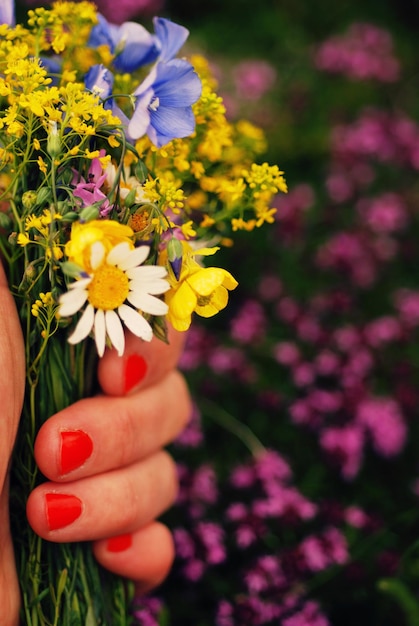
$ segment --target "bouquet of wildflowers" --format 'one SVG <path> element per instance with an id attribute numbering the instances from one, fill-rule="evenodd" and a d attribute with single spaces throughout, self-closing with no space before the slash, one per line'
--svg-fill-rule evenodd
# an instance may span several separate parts
<path id="1" fill-rule="evenodd" d="M 254 162 L 266 146 L 259 130 L 245 121 L 234 126 L 226 121 L 224 108 L 205 59 L 176 57 L 188 36 L 188 30 L 164 18 L 153 19 L 154 34 L 138 23 L 109 24 L 92 3 L 60 1 L 47 8 L 29 10 L 26 24 L 15 24 L 13 2 L 3 2 L 0 8 L 0 151 L 1 251 L 24 331 L 27 373 L 27 391 L 13 466 L 13 524 L 23 603 L 22 620 L 27 625 L 105 624 L 113 626 L 129 624 L 130 590 L 124 581 L 105 575 L 83 544 L 49 544 L 34 534 L 25 522 L 24 505 L 28 494 L 41 479 L 33 459 L 33 443 L 39 427 L 50 415 L 91 392 L 93 360 L 109 347 L 123 355 L 125 329 L 147 342 L 155 335 L 167 341 L 167 323 L 183 332 L 189 328 L 193 312 L 207 318 L 227 306 L 228 292 L 238 286 L 234 277 L 225 269 L 202 263 L 225 245 L 231 245 L 234 231 L 252 229 L 273 220 L 272 197 L 287 188 L 282 173 L 277 167 Z"/>

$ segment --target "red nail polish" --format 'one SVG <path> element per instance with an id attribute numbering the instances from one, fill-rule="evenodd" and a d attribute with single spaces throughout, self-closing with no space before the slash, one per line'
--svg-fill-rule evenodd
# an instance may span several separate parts
<path id="1" fill-rule="evenodd" d="M 73 495 L 58 493 L 48 493 L 45 495 L 46 507 L 46 514 L 48 526 L 50 531 L 61 529 L 73 523 L 82 513 L 82 503 L 80 499 Z"/>
<path id="2" fill-rule="evenodd" d="M 60 461 L 60 471 L 61 475 L 64 475 L 79 467 L 91 456 L 93 449 L 93 444 L 91 438 L 84 432 L 80 430 L 76 430 L 74 431 L 62 431 L 60 434 L 61 438 Z"/>
<path id="3" fill-rule="evenodd" d="M 133 388 L 142 381 L 146 374 L 147 370 L 147 364 L 145 360 L 141 355 L 135 354 L 131 354 L 126 358 L 125 363 L 125 368 L 124 389 L 125 393 L 129 392 Z"/>
<path id="4" fill-rule="evenodd" d="M 121 552 L 127 550 L 132 544 L 132 534 L 123 534 L 110 538 L 107 542 L 106 547 L 109 552 Z"/>

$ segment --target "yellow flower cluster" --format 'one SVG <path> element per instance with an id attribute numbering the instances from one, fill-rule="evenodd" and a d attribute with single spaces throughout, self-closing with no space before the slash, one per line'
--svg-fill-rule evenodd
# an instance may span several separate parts
<path id="1" fill-rule="evenodd" d="M 28 12 L 27 26 L 0 26 L 0 156 L 3 167 L 0 189 L 0 204 L 8 203 L 8 211 L 4 217 L 12 226 L 10 239 L 16 246 L 10 253 L 2 243 L 2 253 L 11 258 L 22 252 L 34 278 L 34 284 L 46 294 L 46 278 L 52 271 L 55 298 L 65 287 L 68 277 L 76 277 L 92 270 L 94 243 L 100 244 L 106 254 L 124 241 L 132 250 L 139 241 L 152 248 L 148 263 L 157 262 L 167 268 L 170 287 L 164 298 L 169 308 L 168 319 L 176 328 L 184 330 L 189 326 L 193 312 L 208 317 L 226 306 L 229 291 L 238 285 L 232 275 L 220 268 L 203 267 L 198 259 L 213 254 L 218 248 L 196 250 L 200 240 L 214 241 L 219 245 L 232 245 L 231 234 L 238 230 L 250 231 L 274 220 L 275 209 L 272 205 L 275 195 L 287 191 L 285 179 L 277 166 L 256 163 L 267 146 L 263 132 L 247 120 L 230 123 L 207 60 L 198 54 L 190 59 L 202 82 L 201 98 L 192 106 L 196 131 L 189 137 L 173 140 L 158 149 L 146 135 L 128 146 L 123 124 L 95 93 L 86 91 L 83 75 L 95 63 L 111 64 L 115 53 L 105 44 L 92 49 L 88 44 L 90 31 L 98 20 L 96 9 L 89 1 L 69 2 L 61 0 L 48 9 L 40 7 Z M 127 96 L 115 100 L 127 116 L 132 112 L 132 94 L 139 83 L 142 73 L 120 74 L 113 69 L 116 91 Z M 53 83 L 41 57 L 59 55 L 60 67 Z"/>
<path id="2" fill-rule="evenodd" d="M 270 166 L 266 163 L 259 165 L 254 161 L 266 150 L 266 141 L 263 131 L 245 119 L 233 124 L 227 120 L 223 102 L 216 92 L 217 84 L 211 73 L 207 59 L 195 55 L 191 60 L 202 81 L 203 86 L 201 98 L 193 107 L 196 120 L 196 130 L 193 136 L 185 139 L 176 139 L 160 149 L 152 147 L 148 139 L 140 139 L 136 145 L 139 155 L 159 179 L 164 180 L 169 171 L 179 191 L 183 189 L 182 206 L 163 201 L 164 194 L 156 192 L 156 182 L 146 183 L 145 192 L 150 202 L 158 202 L 163 212 L 169 209 L 173 212 L 184 211 L 185 215 L 193 216 L 195 229 L 198 237 L 207 237 L 209 232 L 218 234 L 220 239 L 230 231 L 245 230 L 250 231 L 267 223 L 273 223 L 276 210 L 271 206 L 275 194 L 288 192 L 283 173 L 277 166 Z M 161 220 L 155 222 L 161 224 Z"/>

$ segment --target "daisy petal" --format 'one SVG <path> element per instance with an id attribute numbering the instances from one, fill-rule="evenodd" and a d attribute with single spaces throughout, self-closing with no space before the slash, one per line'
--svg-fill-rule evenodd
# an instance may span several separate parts
<path id="1" fill-rule="evenodd" d="M 136 336 L 141 338 L 146 341 L 151 341 L 153 334 L 150 324 L 135 310 L 127 305 L 123 304 L 118 309 L 119 315 L 129 330 Z"/>
<path id="2" fill-rule="evenodd" d="M 122 261 L 130 254 L 131 249 L 128 242 L 121 242 L 111 249 L 107 256 L 107 263 L 119 266 Z"/>
<path id="3" fill-rule="evenodd" d="M 67 317 L 72 315 L 79 311 L 83 306 L 87 299 L 88 295 L 86 290 L 79 288 L 81 289 L 73 289 L 61 295 L 59 302 L 60 302 L 60 306 L 58 312 L 61 317 Z"/>
<path id="4" fill-rule="evenodd" d="M 118 264 L 118 267 L 123 270 L 127 270 L 138 266 L 142 264 L 147 258 L 149 254 L 150 250 L 149 246 L 140 246 L 130 251 L 128 255 Z"/>
<path id="5" fill-rule="evenodd" d="M 126 273 L 129 279 L 142 280 L 150 280 L 156 278 L 164 278 L 167 274 L 167 270 L 162 266 L 157 266 L 147 265 L 149 266 L 144 266 L 127 269 Z"/>
<path id="6" fill-rule="evenodd" d="M 146 293 L 130 292 L 127 297 L 127 300 L 135 307 L 147 313 L 154 315 L 165 315 L 168 310 L 167 304 L 163 301 L 157 298 Z"/>
<path id="7" fill-rule="evenodd" d="M 118 356 L 122 356 L 124 351 L 125 345 L 125 338 L 123 328 L 119 317 L 114 310 L 107 310 L 105 313 L 106 330 L 110 340 L 112 344 L 118 352 Z"/>
<path id="8" fill-rule="evenodd" d="M 98 355 L 101 357 L 103 356 L 105 350 L 106 338 L 106 328 L 104 310 L 98 309 L 95 315 L 94 324 L 94 332 Z"/>
<path id="9" fill-rule="evenodd" d="M 106 251 L 104 245 L 99 241 L 95 241 L 91 246 L 91 257 L 90 261 L 92 269 L 97 269 L 104 259 Z"/>
<path id="10" fill-rule="evenodd" d="M 78 322 L 74 331 L 68 339 L 69 344 L 76 344 L 84 340 L 88 336 L 92 329 L 94 321 L 94 310 L 93 306 L 89 304 L 86 308 L 83 314 Z"/>
<path id="11" fill-rule="evenodd" d="M 146 281 L 138 280 L 132 280 L 130 283 L 130 290 L 134 291 L 138 291 L 151 294 L 152 295 L 156 295 L 164 293 L 170 289 L 170 285 L 167 280 L 161 279 L 155 279 Z"/>

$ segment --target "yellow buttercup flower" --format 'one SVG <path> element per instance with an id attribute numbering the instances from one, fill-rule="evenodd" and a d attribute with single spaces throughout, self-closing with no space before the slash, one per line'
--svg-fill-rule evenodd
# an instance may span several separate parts
<path id="1" fill-rule="evenodd" d="M 193 257 L 198 254 L 212 254 L 218 248 L 206 249 L 194 251 L 184 243 L 184 248 L 188 252 L 184 255 L 182 270 L 178 281 L 171 271 L 168 277 L 171 288 L 164 297 L 169 308 L 167 315 L 168 320 L 177 331 L 185 331 L 190 327 L 193 312 L 203 317 L 212 317 L 227 306 L 228 300 L 228 291 L 236 288 L 238 283 L 228 270 L 216 267 L 201 267 Z"/>
<path id="2" fill-rule="evenodd" d="M 92 245 L 99 242 L 103 245 L 105 252 L 108 252 L 118 244 L 124 242 L 128 243 L 129 247 L 133 250 L 134 246 L 133 240 L 134 236 L 134 231 L 128 226 L 112 220 L 92 220 L 86 223 L 75 222 L 72 227 L 71 236 L 65 247 L 65 253 L 70 261 L 77 264 L 87 272 L 92 272 L 91 261 L 91 253 Z"/>

